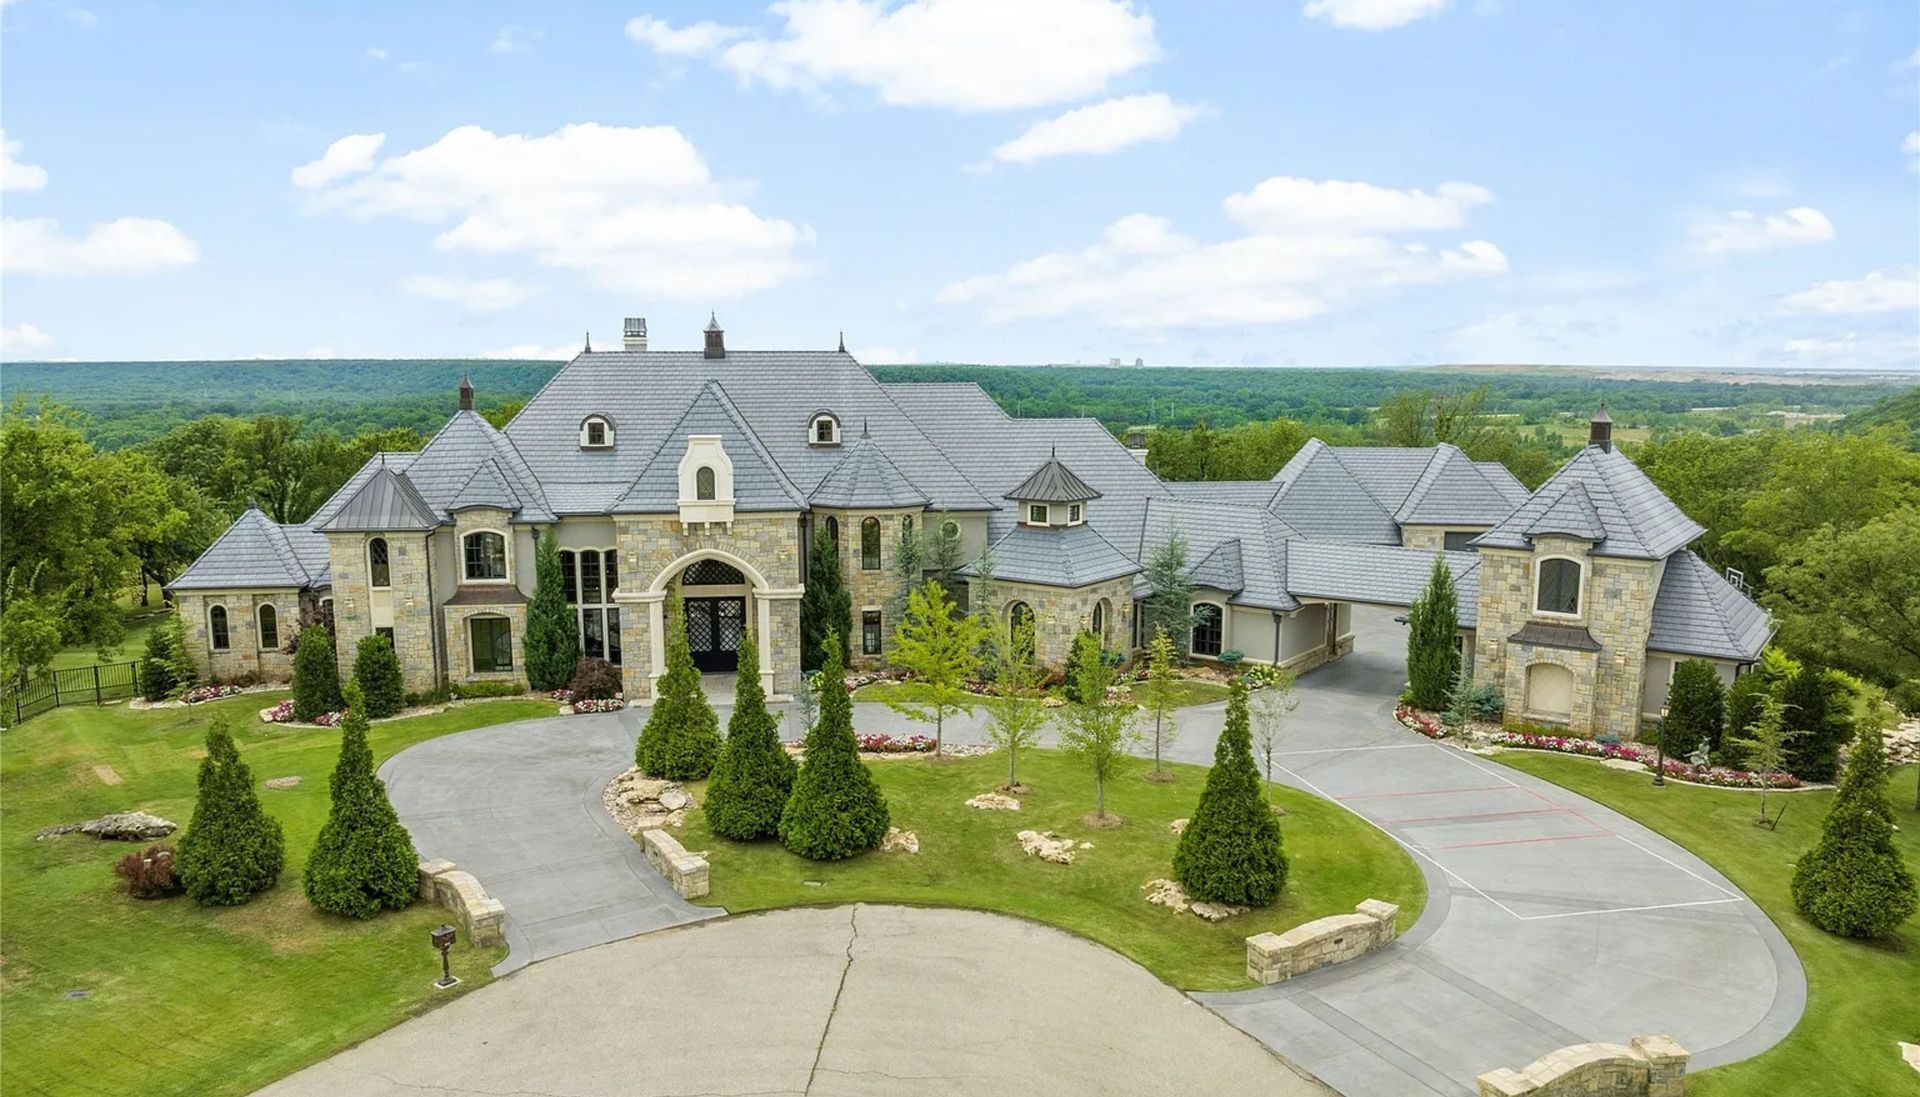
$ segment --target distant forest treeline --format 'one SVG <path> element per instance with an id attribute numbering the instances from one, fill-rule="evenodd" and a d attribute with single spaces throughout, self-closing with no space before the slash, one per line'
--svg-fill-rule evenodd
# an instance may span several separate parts
<path id="1" fill-rule="evenodd" d="M 1114 430 L 1149 426 L 1226 428 L 1284 417 L 1312 425 L 1367 427 L 1379 407 L 1410 391 L 1457 393 L 1487 388 L 1484 411 L 1525 425 L 1585 414 L 1602 399 L 1623 427 L 1700 429 L 1725 434 L 1764 424 L 1766 412 L 1789 406 L 1812 412 L 1848 413 L 1909 388 L 1898 383 L 1761 383 L 1618 380 L 1574 372 L 1207 368 L 1017 367 L 916 365 L 871 367 L 883 381 L 977 381 L 1014 416 L 1081 416 L 1097 418 Z M 4 380 L 6 398 L 46 396 L 86 415 L 88 440 L 109 451 L 153 439 L 188 421 L 211 415 L 291 415 L 342 437 L 402 426 L 430 434 L 446 420 L 460 375 L 471 374 L 483 409 L 514 405 L 532 395 L 559 367 L 554 361 L 408 360 L 40 363 L 8 365 Z"/>

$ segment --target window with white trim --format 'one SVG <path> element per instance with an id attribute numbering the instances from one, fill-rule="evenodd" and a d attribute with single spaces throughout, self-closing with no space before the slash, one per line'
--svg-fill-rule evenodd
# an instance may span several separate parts
<path id="1" fill-rule="evenodd" d="M 1562 557 L 1549 557 L 1540 561 L 1536 580 L 1535 609 L 1537 613 L 1558 616 L 1578 616 L 1580 611 L 1581 587 L 1584 568 L 1578 560 Z"/>
<path id="2" fill-rule="evenodd" d="M 513 668 L 513 660 L 510 621 L 504 617 L 476 617 L 468 619 L 472 668 L 475 673 L 510 672 Z"/>
<path id="3" fill-rule="evenodd" d="M 1223 638 L 1223 614 L 1220 606 L 1209 603 L 1198 603 L 1193 606 L 1191 648 L 1193 654 L 1199 656 L 1217 656 L 1222 652 Z"/>
<path id="4" fill-rule="evenodd" d="M 564 599 L 576 612 L 583 656 L 593 658 L 603 658 L 613 665 L 621 665 L 620 608 L 613 599 L 617 586 L 617 550 L 584 549 L 559 551 Z"/>
<path id="5" fill-rule="evenodd" d="M 1028 504 L 1027 519 L 1027 524 L 1041 526 L 1049 524 L 1049 505 L 1038 503 Z"/>
<path id="6" fill-rule="evenodd" d="M 614 443 L 614 429 L 609 419 L 601 415 L 591 415 L 582 422 L 580 430 L 580 444 L 583 449 L 600 449 L 611 448 Z"/>
<path id="7" fill-rule="evenodd" d="M 840 441 L 840 433 L 836 418 L 828 413 L 822 413 L 815 416 L 810 425 L 809 440 L 811 444 L 825 446 L 838 445 Z"/>
<path id="8" fill-rule="evenodd" d="M 1069 506 L 1069 512 L 1068 525 L 1078 525 L 1084 523 L 1083 510 L 1083 505 L 1079 503 L 1074 503 Z"/>

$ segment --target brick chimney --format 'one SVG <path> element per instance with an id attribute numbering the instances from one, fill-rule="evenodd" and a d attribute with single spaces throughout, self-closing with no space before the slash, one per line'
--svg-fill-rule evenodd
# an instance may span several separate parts
<path id="1" fill-rule="evenodd" d="M 1589 445 L 1597 447 L 1603 451 L 1612 451 L 1612 422 L 1603 402 L 1590 421 Z"/>
<path id="2" fill-rule="evenodd" d="M 724 344 L 724 332 L 717 322 L 717 317 L 710 313 L 710 322 L 705 331 L 705 338 L 704 357 L 708 359 L 723 359 L 727 356 Z"/>
<path id="3" fill-rule="evenodd" d="M 474 409 L 474 389 L 468 376 L 463 374 L 458 391 L 459 400 L 458 404 L 459 410 L 470 411 Z"/>

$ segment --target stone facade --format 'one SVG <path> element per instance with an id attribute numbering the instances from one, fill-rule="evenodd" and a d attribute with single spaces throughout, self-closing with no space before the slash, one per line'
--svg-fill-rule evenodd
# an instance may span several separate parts
<path id="1" fill-rule="evenodd" d="M 315 596 L 290 589 L 275 590 L 183 591 L 176 594 L 176 608 L 181 617 L 188 651 L 211 680 L 219 682 L 259 681 L 278 682 L 291 680 L 292 656 L 283 650 L 296 638 L 301 609 L 312 609 L 318 604 Z M 211 610 L 218 605 L 226 612 L 228 643 L 226 649 L 215 651 L 212 646 Z M 261 606 L 272 606 L 277 643 L 263 648 L 261 641 Z"/>
<path id="2" fill-rule="evenodd" d="M 1246 939 L 1248 977 L 1264 985 L 1277 984 L 1321 967 L 1354 959 L 1385 946 L 1396 938 L 1397 905 L 1369 898 L 1356 906 L 1354 913 L 1321 918 L 1299 925 L 1282 934 L 1262 933 Z"/>
<path id="3" fill-rule="evenodd" d="M 1603 1043 L 1576 1044 L 1553 1051 L 1519 1072 L 1504 1067 L 1477 1077 L 1478 1097 L 1684 1097 L 1689 1053 L 1668 1036 L 1635 1036 L 1628 1046 Z"/>
<path id="4" fill-rule="evenodd" d="M 447 645 L 449 676 L 452 681 L 523 681 L 525 677 L 523 640 L 527 606 L 523 603 L 502 604 L 449 604 L 442 608 Z M 512 651 L 512 669 L 507 671 L 478 671 L 474 669 L 472 645 L 471 621 L 476 618 L 504 618 L 509 622 Z"/>
<path id="5" fill-rule="evenodd" d="M 1035 658 L 1042 666 L 1059 667 L 1065 664 L 1076 636 L 1091 629 L 1094 606 L 1104 598 L 1109 606 L 1103 644 L 1110 650 L 1127 651 L 1133 628 L 1132 576 L 1124 576 L 1079 588 L 1063 588 L 995 579 L 992 584 L 996 620 L 1000 629 L 1010 628 L 1010 609 L 1014 602 L 1025 602 L 1034 613 Z"/>
<path id="6" fill-rule="evenodd" d="M 504 944 L 503 930 L 505 907 L 499 900 L 491 898 L 476 878 L 446 860 L 419 862 L 419 898 L 441 905 L 456 915 L 469 943 L 483 948 Z"/>
<path id="7" fill-rule="evenodd" d="M 649 864 L 669 881 L 677 893 L 688 899 L 700 898 L 708 894 L 710 886 L 709 863 L 705 858 L 691 853 L 671 834 L 661 829 L 650 829 L 642 832 L 641 840 Z"/>
<path id="8" fill-rule="evenodd" d="M 350 677 L 359 639 L 373 634 L 378 627 L 392 627 L 395 650 L 400 662 L 405 690 L 424 693 L 437 687 L 441 675 L 439 626 L 434 611 L 433 538 L 446 533 L 397 532 L 372 534 L 346 533 L 328 535 L 336 643 L 342 681 Z M 389 587 L 380 591 L 370 588 L 369 543 L 378 536 L 388 544 Z"/>
<path id="9" fill-rule="evenodd" d="M 903 518 L 912 517 L 918 529 L 926 516 L 918 508 L 912 509 L 865 511 L 818 510 L 812 513 L 816 528 L 823 528 L 828 516 L 836 519 L 840 533 L 840 556 L 843 581 L 851 599 L 851 616 L 848 625 L 853 665 L 860 667 L 882 667 L 893 648 L 893 631 L 898 622 L 894 618 L 905 610 L 898 559 Z M 861 614 L 876 609 L 882 613 L 881 653 L 876 656 L 862 653 Z M 880 555 L 878 568 L 866 569 L 862 551 L 862 525 L 869 516 L 879 521 Z"/>
<path id="10" fill-rule="evenodd" d="M 1476 535 L 1486 531 L 1487 526 L 1437 525 L 1405 525 L 1400 527 L 1401 543 L 1404 547 L 1429 550 L 1440 550 L 1445 548 L 1445 541 L 1447 533 L 1470 533 Z"/>

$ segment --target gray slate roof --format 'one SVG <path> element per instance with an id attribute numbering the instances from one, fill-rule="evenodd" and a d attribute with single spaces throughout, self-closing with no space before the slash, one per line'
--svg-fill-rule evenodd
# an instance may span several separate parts
<path id="1" fill-rule="evenodd" d="M 1390 545 L 1399 543 L 1400 533 L 1390 510 L 1365 489 L 1333 449 L 1317 439 L 1310 439 L 1275 476 L 1280 486 L 1270 504 L 1270 509 L 1306 538 Z"/>
<path id="2" fill-rule="evenodd" d="M 326 538 L 305 525 L 279 525 L 256 508 L 248 508 L 188 569 L 167 586 L 171 590 L 258 588 L 307 590 L 329 586 L 329 553 Z"/>
<path id="3" fill-rule="evenodd" d="M 1651 650 L 1748 662 L 1756 661 L 1775 629 L 1766 611 L 1743 595 L 1694 552 L 1682 551 L 1668 557 L 1653 609 L 1653 618 L 1647 646 Z"/>
<path id="4" fill-rule="evenodd" d="M 1020 525 L 991 545 L 994 579 L 1071 588 L 1139 573 L 1141 566 L 1088 524 L 1060 527 L 1040 527 Z M 965 574 L 977 574 L 969 564 Z"/>
<path id="5" fill-rule="evenodd" d="M 720 384 L 710 381 L 701 387 L 678 420 L 663 435 L 655 455 L 611 509 L 620 513 L 659 513 L 679 510 L 679 464 L 686 452 L 686 438 L 697 435 L 717 435 L 733 467 L 734 508 L 737 512 L 802 511 L 807 508 L 806 498 L 763 445 Z"/>
<path id="6" fill-rule="evenodd" d="M 1473 542 L 1477 546 L 1529 549 L 1532 528 L 1550 508 L 1557 506 L 1570 485 L 1580 484 L 1592 508 L 1601 534 L 1593 551 L 1600 555 L 1644 559 L 1664 559 L 1696 539 L 1705 531 L 1669 500 L 1635 464 L 1619 452 L 1588 445 L 1555 473 L 1527 502 Z"/>
<path id="7" fill-rule="evenodd" d="M 1165 486 L 1176 496 L 1184 499 L 1205 500 L 1266 508 L 1280 489 L 1281 485 L 1271 480 L 1248 481 L 1169 481 Z"/>
<path id="8" fill-rule="evenodd" d="M 1289 544 L 1286 559 L 1286 585 L 1294 595 L 1393 606 L 1410 606 L 1426 585 L 1436 556 L 1445 561 L 1455 580 L 1459 624 L 1466 628 L 1476 626 L 1480 559 L 1475 553 L 1422 550 L 1401 547 L 1298 541 Z"/>
<path id="9" fill-rule="evenodd" d="M 491 460 L 498 475 L 519 505 L 512 519 L 522 522 L 546 522 L 555 520 L 539 482 L 512 441 L 477 412 L 470 410 L 459 410 L 409 464 L 405 473 L 422 498 L 440 514 L 445 516 L 481 466 Z M 571 436 L 577 444 L 577 430 Z"/>
<path id="10" fill-rule="evenodd" d="M 878 444 L 863 436 L 850 446 L 840 461 L 823 479 L 810 496 L 811 505 L 832 508 L 873 507 L 921 507 L 930 501 L 928 495 L 912 483 L 887 456 Z"/>
<path id="11" fill-rule="evenodd" d="M 1056 452 L 1050 452 L 1048 459 L 1021 483 L 1004 494 L 1003 498 L 1024 502 L 1057 503 L 1084 502 L 1101 497 L 1101 493 L 1090 486 L 1059 460 Z"/>
<path id="12" fill-rule="evenodd" d="M 1457 447 L 1442 442 L 1434 448 L 1427 466 L 1396 512 L 1395 519 L 1403 525 L 1412 524 L 1490 526 L 1505 517 L 1517 504 L 1507 493 L 1504 486 L 1490 478 L 1482 468 Z"/>
<path id="13" fill-rule="evenodd" d="M 383 463 L 371 464 L 372 473 L 351 483 L 351 494 L 346 487 L 336 495 L 344 496 L 342 503 L 330 509 L 330 516 L 323 522 L 311 524 L 323 532 L 413 531 L 430 529 L 440 523 L 433 510 L 401 472 Z"/>
<path id="14" fill-rule="evenodd" d="M 521 509 L 521 500 L 506 483 L 506 478 L 494 460 L 488 459 L 482 462 L 446 506 L 449 512 L 482 507 L 488 507 L 513 512 Z"/>
<path id="15" fill-rule="evenodd" d="M 1192 581 L 1232 592 L 1231 604 L 1286 611 L 1301 605 L 1286 586 L 1288 552 L 1304 543 L 1284 522 L 1263 508 L 1175 497 L 1149 501 L 1140 539 L 1133 548 L 1135 557 L 1143 563 L 1177 532 L 1186 541 Z M 1239 579 L 1234 583 L 1232 562 L 1237 555 Z M 1236 546 L 1218 556 L 1229 542 Z"/>
<path id="16" fill-rule="evenodd" d="M 1238 592 L 1244 589 L 1245 583 L 1240 540 L 1236 538 L 1223 541 L 1191 570 L 1190 579 L 1196 585 L 1232 592 Z"/>
<path id="17" fill-rule="evenodd" d="M 1597 542 L 1605 537 L 1605 529 L 1591 500 L 1582 484 L 1576 482 L 1564 486 L 1558 495 L 1545 505 L 1538 517 L 1528 524 L 1526 532 L 1529 537 L 1561 535 Z"/>

